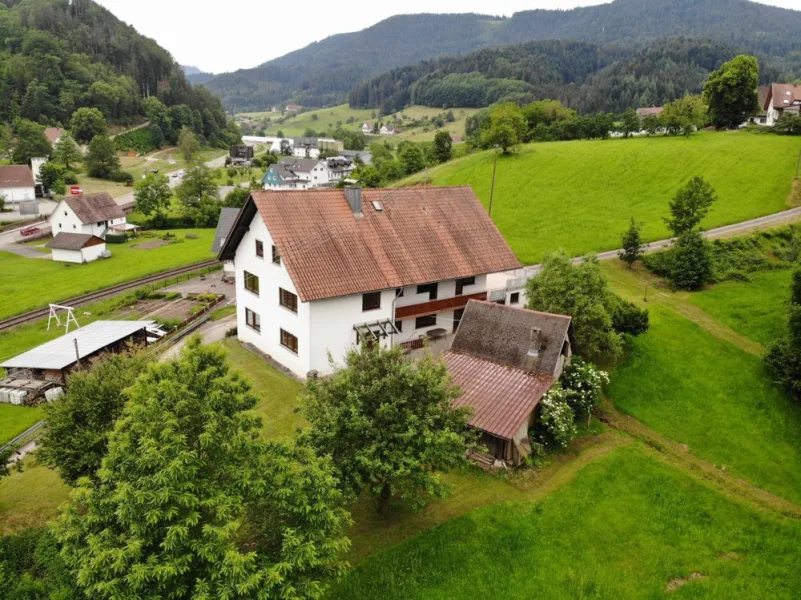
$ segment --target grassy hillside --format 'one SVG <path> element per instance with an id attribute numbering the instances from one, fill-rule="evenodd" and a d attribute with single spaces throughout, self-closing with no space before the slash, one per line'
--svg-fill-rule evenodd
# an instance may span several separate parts
<path id="1" fill-rule="evenodd" d="M 631 217 L 644 223 L 643 237 L 650 241 L 666 237 L 669 233 L 661 218 L 668 214 L 668 201 L 693 176 L 702 175 L 717 189 L 719 199 L 703 223 L 705 228 L 732 223 L 786 209 L 801 146 L 801 139 L 739 132 L 712 133 L 704 132 L 688 138 L 662 137 L 543 143 L 523 146 L 518 152 L 507 156 L 499 154 L 492 217 L 522 262 L 537 262 L 548 252 L 562 247 L 572 255 L 618 248 L 621 236 Z M 488 151 L 465 157 L 429 171 L 433 185 L 470 185 L 484 203 L 488 204 L 493 167 L 493 153 Z M 420 182 L 423 174 L 398 182 L 399 186 Z"/>
<path id="2" fill-rule="evenodd" d="M 797 590 L 795 578 L 801 554 L 796 538 L 801 534 L 800 523 L 755 512 L 731 501 L 664 464 L 647 457 L 641 449 L 623 447 L 583 468 L 574 481 L 539 502 L 503 504 L 475 511 L 366 560 L 349 573 L 329 598 L 355 600 L 365 599 L 443 600 L 457 598 L 505 598 L 511 600 L 583 598 L 663 598 L 672 594 L 679 598 L 792 598 Z"/>

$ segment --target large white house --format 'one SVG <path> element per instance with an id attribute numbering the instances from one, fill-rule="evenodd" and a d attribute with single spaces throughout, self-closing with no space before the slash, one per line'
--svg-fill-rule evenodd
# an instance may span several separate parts
<path id="1" fill-rule="evenodd" d="M 0 166 L 0 195 L 3 196 L 7 204 L 16 203 L 35 200 L 35 183 L 33 174 L 30 168 L 26 165 L 8 165 L 6 166 Z"/>
<path id="2" fill-rule="evenodd" d="M 291 157 L 283 158 L 269 167 L 262 180 L 264 190 L 278 190 L 305 189 L 330 186 L 347 177 L 355 168 L 351 160 L 341 156 L 322 159 L 307 159 Z"/>
<path id="3" fill-rule="evenodd" d="M 238 338 L 253 345 L 299 376 L 332 373 L 329 357 L 341 364 L 347 350 L 365 339 L 386 346 L 400 343 L 409 349 L 421 348 L 425 338 L 446 336 L 456 329 L 469 299 L 487 299 L 487 274 L 519 269 L 521 265 L 469 187 L 387 189 L 363 190 L 351 186 L 342 190 L 309 190 L 303 193 L 266 191 L 253 192 L 238 216 L 218 258 L 234 261 L 236 275 Z"/>
<path id="4" fill-rule="evenodd" d="M 64 197 L 57 205 L 49 219 L 53 235 L 63 232 L 92 235 L 104 239 L 110 229 L 125 230 L 126 216 L 123 210 L 108 193 L 102 192 L 94 194 Z"/>

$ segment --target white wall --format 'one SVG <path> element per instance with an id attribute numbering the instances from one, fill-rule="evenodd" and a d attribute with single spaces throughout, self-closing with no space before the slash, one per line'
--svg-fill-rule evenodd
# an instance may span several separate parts
<path id="1" fill-rule="evenodd" d="M 106 250 L 106 244 L 98 244 L 96 245 L 87 247 L 82 250 L 83 260 L 85 262 L 91 262 L 98 259 L 102 253 Z"/>
<path id="2" fill-rule="evenodd" d="M 281 306 L 279 302 L 279 287 L 297 295 L 297 291 L 289 276 L 283 263 L 279 266 L 272 263 L 272 239 L 260 215 L 256 214 L 237 249 L 234 262 L 237 291 L 237 323 L 238 337 L 241 341 L 252 344 L 301 377 L 305 377 L 310 368 L 311 346 L 309 340 L 310 305 L 299 300 L 297 314 Z M 294 353 L 280 344 L 280 332 L 282 328 L 298 338 L 298 354 Z M 244 288 L 244 270 L 259 277 L 260 291 L 258 296 Z M 257 332 L 246 324 L 245 311 L 246 307 L 259 314 L 261 322 L 261 332 Z M 264 249 L 264 258 L 256 256 L 256 240 L 262 241 Z"/>
<path id="3" fill-rule="evenodd" d="M 81 251 L 53 249 L 52 252 L 52 260 L 62 262 L 78 263 L 79 264 L 83 262 L 83 257 Z"/>
<path id="4" fill-rule="evenodd" d="M 100 226 L 95 222 L 88 224 L 83 224 L 76 214 L 64 201 L 59 202 L 49 219 L 53 235 L 61 232 L 89 234 L 104 238 L 108 228 L 114 225 L 118 225 L 126 223 L 127 219 L 125 217 L 107 220 L 107 222 L 100 222 Z"/>
<path id="5" fill-rule="evenodd" d="M 0 188 L 0 195 L 4 196 L 7 203 L 26 201 L 35 200 L 35 191 L 34 187 L 17 187 L 15 188 Z"/>

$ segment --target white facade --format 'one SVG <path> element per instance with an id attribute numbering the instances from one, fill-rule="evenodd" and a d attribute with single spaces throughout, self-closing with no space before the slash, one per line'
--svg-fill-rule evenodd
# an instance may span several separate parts
<path id="1" fill-rule="evenodd" d="M 277 173 L 266 173 L 262 181 L 263 189 L 270 190 L 304 189 L 328 186 L 348 177 L 355 168 L 353 164 L 341 169 L 331 169 L 326 159 L 322 159 L 310 168 L 304 169 L 294 167 L 289 170 L 296 175 L 297 180 L 289 180 L 281 179 Z"/>
<path id="2" fill-rule="evenodd" d="M 99 244 L 78 250 L 74 250 L 52 249 L 52 260 L 63 262 L 77 263 L 78 264 L 91 262 L 98 259 L 106 249 L 106 244 Z"/>
<path id="3" fill-rule="evenodd" d="M 379 131 L 380 135 L 386 135 L 390 136 L 395 134 L 395 130 L 392 126 L 383 125 L 380 129 Z"/>
<path id="4" fill-rule="evenodd" d="M 14 187 L 10 188 L 0 188 L 0 193 L 8 204 L 25 201 L 31 201 L 36 199 L 34 187 Z"/>
<path id="5" fill-rule="evenodd" d="M 385 347 L 424 338 L 430 329 L 442 329 L 451 334 L 455 328 L 455 313 L 453 309 L 435 312 L 436 318 L 417 329 L 418 315 L 396 320 L 396 309 L 430 302 L 431 291 L 418 293 L 418 286 L 406 286 L 400 295 L 396 288 L 380 291 L 380 308 L 363 311 L 363 293 L 309 302 L 302 302 L 284 264 L 275 264 L 272 259 L 272 238 L 260 215 L 257 212 L 237 248 L 234 261 L 237 292 L 237 321 L 238 337 L 242 342 L 251 344 L 303 379 L 312 370 L 324 375 L 332 372 L 329 356 L 339 365 L 343 363 L 346 352 L 357 344 L 356 326 L 378 322 L 393 322 L 401 332 L 380 340 L 381 345 Z M 474 283 L 463 285 L 461 296 L 486 293 L 488 276 L 476 275 Z M 451 280 L 437 283 L 436 301 L 456 297 L 456 282 Z M 281 305 L 279 293 L 280 288 L 297 296 L 297 313 Z M 281 329 L 297 338 L 297 353 L 282 343 Z M 258 294 L 245 288 L 245 272 L 258 277 Z M 259 331 L 248 323 L 248 310 L 258 315 Z M 263 256 L 257 256 L 257 240 L 262 244 Z"/>
<path id="6" fill-rule="evenodd" d="M 319 148 L 309 148 L 307 156 L 307 148 L 303 147 L 294 147 L 294 144 L 292 150 L 294 156 L 298 158 L 312 158 L 314 159 L 319 158 L 320 154 Z"/>
<path id="7" fill-rule="evenodd" d="M 73 210 L 69 206 L 66 202 L 60 201 L 57 205 L 49 219 L 53 236 L 60 232 L 90 234 L 104 239 L 108 229 L 112 226 L 126 223 L 126 218 L 124 217 L 84 224 Z"/>
<path id="8" fill-rule="evenodd" d="M 373 128 L 369 123 L 365 122 L 361 127 L 361 131 L 366 135 L 372 134 L 373 130 Z"/>
<path id="9" fill-rule="evenodd" d="M 33 175 L 36 182 L 40 184 L 41 182 L 41 169 L 49 160 L 45 157 L 31 157 L 31 170 Z"/>

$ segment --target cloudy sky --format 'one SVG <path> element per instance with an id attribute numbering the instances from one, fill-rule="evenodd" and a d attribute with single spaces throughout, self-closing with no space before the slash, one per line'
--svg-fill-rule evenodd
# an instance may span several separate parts
<path id="1" fill-rule="evenodd" d="M 97 0 L 121 19 L 134 26 L 141 33 L 156 40 L 173 54 L 180 64 L 195 66 L 214 73 L 252 67 L 333 34 L 360 30 L 399 12 L 398 3 L 370 0 L 350 0 L 346 3 L 321 0 L 277 3 L 260 0 L 227 0 L 224 10 L 220 1 L 201 0 Z M 537 8 L 564 9 L 604 3 L 604 0 L 495 0 L 491 3 L 481 0 L 404 0 L 402 13 L 438 13 L 475 12 L 509 16 L 515 12 Z M 801 10 L 801 0 L 762 0 L 763 3 Z"/>

